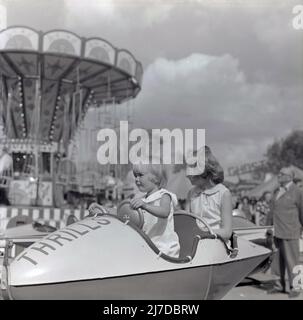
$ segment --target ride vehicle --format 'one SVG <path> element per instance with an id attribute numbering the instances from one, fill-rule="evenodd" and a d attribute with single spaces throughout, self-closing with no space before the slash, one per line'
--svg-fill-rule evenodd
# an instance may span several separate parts
<path id="1" fill-rule="evenodd" d="M 202 218 L 183 212 L 175 212 L 175 230 L 179 237 L 181 250 L 178 258 L 169 257 L 161 252 L 152 242 L 142 230 L 142 217 L 138 211 L 131 210 L 128 201 L 123 201 L 117 209 L 108 209 L 96 204 L 91 205 L 89 215 L 82 220 L 73 223 L 63 228 L 50 233 L 24 250 L 8 265 L 7 260 L 10 245 L 6 246 L 1 286 L 3 297 L 11 299 L 156 299 L 220 299 L 231 289 L 263 262 L 271 256 L 271 250 L 235 235 L 227 242 L 215 234 Z M 205 232 L 197 226 L 197 219 L 205 226 Z"/>

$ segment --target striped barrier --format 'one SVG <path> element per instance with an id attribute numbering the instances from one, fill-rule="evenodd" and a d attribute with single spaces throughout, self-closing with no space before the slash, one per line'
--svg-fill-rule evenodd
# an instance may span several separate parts
<path id="1" fill-rule="evenodd" d="M 24 208 L 9 206 L 11 207 L 6 207 L 2 206 L 4 207 L 0 207 L 0 230 L 4 230 L 6 228 L 8 221 L 12 218 L 16 216 L 23 215 L 31 217 L 33 220 L 43 224 L 49 225 L 57 228 L 61 228 L 66 226 L 66 220 L 69 215 L 74 215 L 77 219 L 81 219 L 85 216 L 88 215 L 88 211 L 83 209 L 73 209 L 57 208 L 35 207 L 30 207 Z"/>

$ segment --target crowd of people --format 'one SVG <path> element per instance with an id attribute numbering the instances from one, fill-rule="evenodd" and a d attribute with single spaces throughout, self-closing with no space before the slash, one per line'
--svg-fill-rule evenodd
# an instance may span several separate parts
<path id="1" fill-rule="evenodd" d="M 259 226 L 263 226 L 266 225 L 266 219 L 269 213 L 270 209 L 270 202 L 272 198 L 272 192 L 268 191 L 265 191 L 262 196 L 258 199 L 255 197 L 243 196 L 242 198 L 237 196 L 233 199 L 234 201 L 233 206 L 235 214 L 244 217 Z"/>
<path id="2" fill-rule="evenodd" d="M 242 196 L 236 195 L 233 196 L 233 207 L 235 215 L 238 215 L 243 217 L 254 223 L 258 226 L 263 226 L 267 225 L 268 221 L 268 216 L 271 210 L 271 206 L 274 192 L 268 190 L 263 192 L 262 196 L 258 198 L 253 196 L 251 197 L 247 195 Z M 294 178 L 293 182 L 297 187 L 303 191 L 303 187 L 302 180 L 298 178 Z"/>

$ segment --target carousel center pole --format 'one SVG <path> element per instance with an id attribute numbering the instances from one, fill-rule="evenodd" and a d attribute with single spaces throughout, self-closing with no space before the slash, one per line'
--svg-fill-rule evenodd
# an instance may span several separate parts
<path id="1" fill-rule="evenodd" d="M 36 117 L 36 122 L 37 126 L 35 129 L 35 137 L 34 141 L 35 145 L 34 151 L 35 149 L 35 171 L 36 185 L 36 189 L 35 206 L 38 206 L 39 202 L 39 187 L 40 183 L 39 172 L 39 152 L 38 148 L 39 140 L 40 120 L 41 102 L 42 104 L 41 93 L 41 65 L 40 63 L 38 64 L 39 68 L 38 78 L 36 82 L 36 105 L 35 112 L 37 113 L 35 119 Z"/>

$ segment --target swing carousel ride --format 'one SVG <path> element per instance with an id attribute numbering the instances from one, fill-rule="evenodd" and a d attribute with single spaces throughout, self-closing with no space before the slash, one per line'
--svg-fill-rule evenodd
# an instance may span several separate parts
<path id="1" fill-rule="evenodd" d="M 70 151 L 82 127 L 86 113 L 90 108 L 107 109 L 135 98 L 140 91 L 143 72 L 142 66 L 129 51 L 116 48 L 101 38 L 84 38 L 66 30 L 55 30 L 47 32 L 40 32 L 27 27 L 10 27 L 0 32 L 0 99 L 2 130 L 2 138 L 1 145 L 5 148 L 12 159 L 12 168 L 1 173 L 1 188 L 5 188 L 12 206 L 46 207 L 50 208 L 58 206 L 58 190 L 64 190 L 58 186 L 76 183 L 73 164 Z"/>

